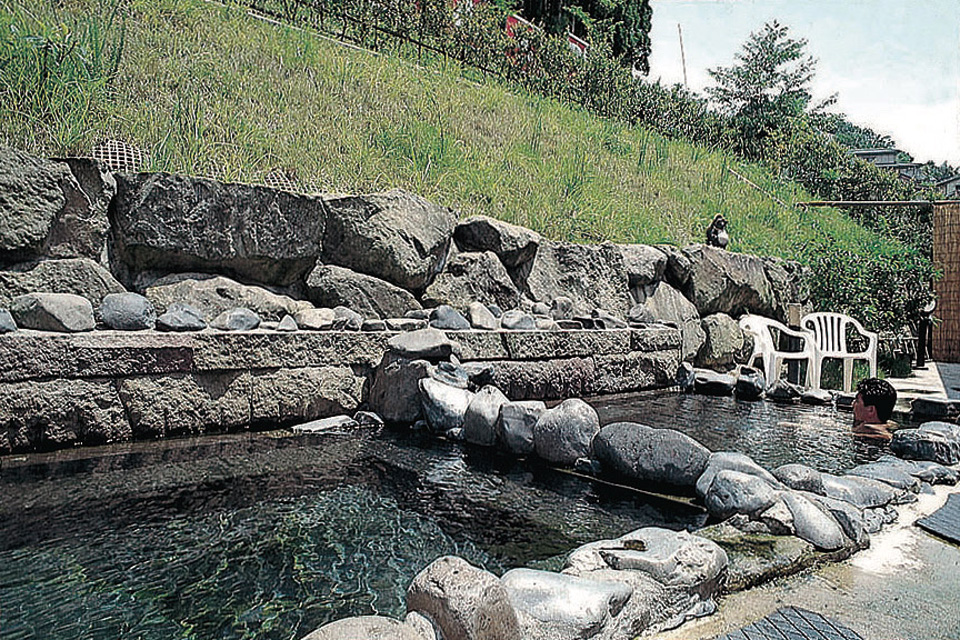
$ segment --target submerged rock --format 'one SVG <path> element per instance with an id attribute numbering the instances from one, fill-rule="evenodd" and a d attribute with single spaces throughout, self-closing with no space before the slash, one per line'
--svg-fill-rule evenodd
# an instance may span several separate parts
<path id="1" fill-rule="evenodd" d="M 405 623 L 390 618 L 378 616 L 358 616 L 339 620 L 327 624 L 315 630 L 301 640 L 424 640 L 424 636 L 414 627 Z"/>

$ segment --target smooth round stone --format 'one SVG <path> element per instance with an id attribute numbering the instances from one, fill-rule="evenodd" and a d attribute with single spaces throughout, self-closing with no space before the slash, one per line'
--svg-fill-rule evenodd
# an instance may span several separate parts
<path id="1" fill-rule="evenodd" d="M 534 330 L 537 328 L 535 319 L 531 315 L 519 310 L 514 309 L 505 312 L 501 320 L 501 325 L 504 329 L 513 330 Z"/>
<path id="2" fill-rule="evenodd" d="M 261 320 L 259 316 L 248 308 L 236 308 L 225 311 L 215 318 L 211 323 L 211 327 L 225 331 L 252 331 L 259 327 Z"/>
<path id="3" fill-rule="evenodd" d="M 447 305 L 442 305 L 434 309 L 429 323 L 433 328 L 448 330 L 469 330 L 471 327 L 470 322 L 458 311 Z"/>
<path id="4" fill-rule="evenodd" d="M 129 293 L 115 293 L 109 294 L 104 297 L 100 307 L 100 316 L 104 323 L 112 329 L 123 331 L 133 331 L 155 329 L 157 316 L 153 304 L 143 295 Z"/>

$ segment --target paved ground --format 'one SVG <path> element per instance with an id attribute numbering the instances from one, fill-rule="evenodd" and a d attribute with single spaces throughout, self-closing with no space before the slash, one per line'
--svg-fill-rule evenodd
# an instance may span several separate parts
<path id="1" fill-rule="evenodd" d="M 960 399 L 960 363 L 941 363 L 929 362 L 925 367 L 913 370 L 910 376 L 903 378 L 888 378 L 889 382 L 897 389 L 899 398 L 907 402 L 916 397 L 932 397 L 939 398 Z"/>
<path id="2" fill-rule="evenodd" d="M 921 495 L 918 503 L 901 507 L 899 521 L 871 537 L 871 547 L 840 563 L 833 563 L 723 598 L 717 614 L 684 625 L 677 630 L 652 636 L 652 640 L 708 640 L 748 625 L 784 606 L 795 606 L 820 613 L 848 627 L 868 640 L 957 640 L 960 636 L 960 609 L 957 605 L 957 595 L 960 591 L 960 547 L 928 534 L 912 524 L 918 517 L 932 512 L 944 503 L 950 493 L 960 491 L 960 487 L 941 487 L 933 494 Z"/>

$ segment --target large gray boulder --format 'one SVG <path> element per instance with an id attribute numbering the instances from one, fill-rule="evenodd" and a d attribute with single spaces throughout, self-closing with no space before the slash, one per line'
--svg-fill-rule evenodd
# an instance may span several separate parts
<path id="1" fill-rule="evenodd" d="M 728 562 L 727 555 L 720 546 L 709 540 L 685 531 L 676 531 L 655 527 L 646 527 L 612 540 L 601 540 L 585 544 L 571 552 L 566 561 L 564 572 L 574 575 L 587 575 L 591 572 L 603 569 L 641 572 L 651 577 L 664 586 L 681 587 L 689 593 L 695 593 L 708 598 L 718 593 Z"/>
<path id="2" fill-rule="evenodd" d="M 298 312 L 314 307 L 308 302 L 294 299 L 284 295 L 274 293 L 262 287 L 242 284 L 223 276 L 217 276 L 206 274 L 186 273 L 164 277 L 156 281 L 145 290 L 145 295 L 159 312 L 163 313 L 173 303 L 187 304 L 202 312 L 204 318 L 208 323 L 224 312 L 237 307 L 247 308 L 258 314 L 263 320 L 278 321 L 285 315 L 297 316 Z"/>
<path id="3" fill-rule="evenodd" d="M 368 403 L 370 408 L 381 416 L 387 423 L 396 423 L 411 424 L 421 416 L 419 381 L 428 376 L 430 364 L 427 360 L 386 355 L 375 372 L 369 389 Z"/>
<path id="4" fill-rule="evenodd" d="M 422 308 L 420 304 L 410 292 L 378 278 L 333 265 L 318 265 L 306 278 L 307 297 L 317 307 L 330 307 L 345 306 L 367 318 L 384 318 L 401 317 L 409 310 Z"/>
<path id="5" fill-rule="evenodd" d="M 464 425 L 464 418 L 468 407 L 474 395 L 471 391 L 452 386 L 436 380 L 431 377 L 426 377 L 419 380 L 420 400 L 427 423 L 435 433 L 444 433 L 456 429 L 462 429 Z"/>
<path id="6" fill-rule="evenodd" d="M 415 628 L 403 622 L 382 616 L 359 616 L 339 620 L 325 625 L 308 634 L 301 640 L 425 640 L 424 636 Z"/>
<path id="7" fill-rule="evenodd" d="M 807 310 L 810 310 L 809 305 L 810 294 L 809 285 L 809 274 L 807 268 L 797 262 L 784 260 L 773 257 L 764 257 L 763 259 L 765 273 L 770 283 L 773 294 L 773 310 L 772 317 L 782 322 L 787 322 L 787 306 L 792 303 L 807 305 Z"/>
<path id="8" fill-rule="evenodd" d="M 160 270 L 186 272 L 190 271 L 223 273 L 249 281 L 287 286 L 300 280 L 314 265 L 321 252 L 326 210 L 320 197 L 297 195 L 260 186 L 223 183 L 207 179 L 158 173 L 117 174 L 117 199 L 111 210 L 115 255 L 133 272 Z"/>
<path id="9" fill-rule="evenodd" d="M 442 268 L 449 250 L 456 221 L 456 215 L 449 209 L 430 202 L 414 194 L 399 190 L 367 195 L 330 198 L 325 200 L 329 213 L 324 241 L 323 263 L 334 264 L 376 277 L 413 292 L 422 291 Z"/>
<path id="10" fill-rule="evenodd" d="M 600 431 L 594 442 L 595 455 L 603 465 L 621 475 L 644 482 L 651 482 L 683 486 L 693 486 L 706 467 L 710 452 L 704 446 L 682 433 L 669 429 L 657 429 L 633 422 L 619 422 L 606 425 Z"/>
<path id="11" fill-rule="evenodd" d="M 706 338 L 701 323 L 701 319 L 696 307 L 679 292 L 670 285 L 661 281 L 650 286 L 643 304 L 653 317 L 660 322 L 674 324 L 681 332 L 682 340 L 681 359 L 691 362 L 698 354 Z"/>
<path id="12" fill-rule="evenodd" d="M 806 492 L 797 492 L 802 496 L 830 515 L 841 527 L 845 536 L 858 548 L 866 548 L 870 543 L 862 510 L 846 501 L 834 499 L 814 493 Z"/>
<path id="13" fill-rule="evenodd" d="M 890 455 L 880 457 L 877 461 L 893 466 L 922 481 L 932 484 L 946 484 L 953 485 L 958 483 L 958 470 L 930 461 L 922 461 L 906 460 Z"/>
<path id="14" fill-rule="evenodd" d="M 112 293 L 122 293 L 126 290 L 107 270 L 94 261 L 85 258 L 47 260 L 14 265 L 5 270 L 0 270 L 0 305 L 6 305 L 16 296 L 37 292 L 60 293 L 78 295 L 86 298 L 95 309 L 99 308 L 105 296 Z"/>
<path id="15" fill-rule="evenodd" d="M 816 494 L 823 495 L 823 481 L 821 472 L 806 465 L 794 463 L 780 466 L 772 471 L 772 475 L 789 488 L 796 490 L 811 492 Z"/>
<path id="16" fill-rule="evenodd" d="M 827 551 L 833 551 L 844 547 L 847 543 L 842 529 L 833 516 L 821 509 L 815 504 L 801 495 L 791 492 L 785 492 L 781 498 L 786 505 L 793 517 L 793 522 L 796 536 L 813 544 L 816 548 Z"/>
<path id="17" fill-rule="evenodd" d="M 109 294 L 105 296 L 100 308 L 100 316 L 105 325 L 113 329 L 127 331 L 147 330 L 155 328 L 157 315 L 152 305 L 147 298 L 135 293 L 123 293 Z"/>
<path id="18" fill-rule="evenodd" d="M 105 240 L 109 227 L 106 210 L 117 188 L 112 176 L 101 172 L 94 161 L 78 159 L 56 161 L 38 158 L 9 147 L 0 147 L 0 211 L 4 212 L 0 219 L 0 265 L 29 261 L 44 257 L 61 258 L 84 258 L 99 260 L 105 250 Z"/>
<path id="19" fill-rule="evenodd" d="M 565 465 L 572 465 L 580 458 L 589 458 L 593 452 L 592 442 L 599 431 L 599 418 L 594 408 L 579 398 L 571 398 L 544 412 L 540 417 L 534 427 L 534 447 L 538 456 L 549 462 Z"/>
<path id="20" fill-rule="evenodd" d="M 407 591 L 406 598 L 407 609 L 425 614 L 439 627 L 445 640 L 521 640 L 522 637 L 516 613 L 511 603 L 507 590 L 497 577 L 488 572 L 471 565 L 461 558 L 453 556 L 443 556 L 429 565 L 414 578 Z"/>
<path id="21" fill-rule="evenodd" d="M 545 640 L 556 638 L 588 638 L 594 636 L 614 617 L 618 615 L 633 593 L 633 588 L 626 583 L 597 581 L 570 575 L 523 568 L 519 568 L 506 572 L 501 580 L 507 592 L 511 603 L 518 615 L 524 637 Z"/>
<path id="22" fill-rule="evenodd" d="M 691 275 L 684 292 L 694 304 L 702 317 L 716 313 L 724 313 L 736 317 L 746 313 L 752 313 L 769 317 L 776 315 L 776 302 L 771 284 L 767 277 L 764 262 L 761 258 L 700 245 L 694 245 L 683 250 L 691 262 Z"/>
<path id="23" fill-rule="evenodd" d="M 655 248 L 663 252 L 667 257 L 667 261 L 664 273 L 664 278 L 667 283 L 674 288 L 680 290 L 684 290 L 690 279 L 692 263 L 690 259 L 681 248 L 671 245 L 655 245 Z"/>
<path id="24" fill-rule="evenodd" d="M 836 476 L 832 474 L 822 473 L 823 495 L 831 498 L 848 502 L 862 509 L 886 506 L 898 498 L 898 491 L 886 484 L 875 480 L 854 476 Z"/>
<path id="25" fill-rule="evenodd" d="M 847 471 L 845 475 L 863 477 L 883 482 L 899 490 L 918 492 L 920 488 L 920 480 L 912 475 L 895 463 L 876 461 L 859 465 Z"/>
<path id="26" fill-rule="evenodd" d="M 755 476 L 766 482 L 775 489 L 782 489 L 783 487 L 776 477 L 746 455 L 738 452 L 721 451 L 710 454 L 702 474 L 696 482 L 697 495 L 703 498 L 718 473 L 724 470 L 735 471 Z"/>
<path id="27" fill-rule="evenodd" d="M 925 423 L 916 429 L 903 429 L 895 431 L 889 447 L 893 453 L 903 458 L 910 460 L 932 461 L 944 465 L 954 465 L 960 462 L 960 427 L 943 422 L 934 421 Z"/>
<path id="28" fill-rule="evenodd" d="M 529 264 L 529 269 L 520 269 L 513 274 L 520 287 L 532 300 L 548 303 L 559 296 L 566 296 L 573 301 L 575 315 L 589 316 L 594 309 L 601 308 L 621 317 L 625 317 L 630 307 L 628 291 L 628 279 L 622 256 L 616 245 L 609 243 L 598 245 L 585 245 L 543 240 L 535 257 Z"/>
<path id="29" fill-rule="evenodd" d="M 92 331 L 96 325 L 92 306 L 89 300 L 78 295 L 55 293 L 33 293 L 16 297 L 11 301 L 9 310 L 16 324 L 19 328 L 59 332 L 79 332 Z"/>
<path id="30" fill-rule="evenodd" d="M 493 252 L 505 267 L 511 268 L 518 267 L 534 258 L 542 237 L 532 230 L 481 215 L 468 218 L 460 222 L 454 230 L 454 238 L 461 251 Z"/>
<path id="31" fill-rule="evenodd" d="M 709 485 L 704 497 L 704 502 L 710 514 L 715 517 L 725 519 L 736 514 L 743 514 L 754 517 L 773 505 L 778 499 L 782 492 L 776 490 L 766 481 L 756 476 L 732 470 L 721 470 Z"/>
<path id="32" fill-rule="evenodd" d="M 466 442 L 483 446 L 493 446 L 497 441 L 497 424 L 502 404 L 509 402 L 506 397 L 498 388 L 489 385 L 482 388 L 472 396 L 464 414 L 462 437 Z"/>
<path id="33" fill-rule="evenodd" d="M 701 326 L 704 332 L 705 340 L 699 351 L 695 362 L 696 366 L 717 369 L 725 369 L 730 367 L 734 364 L 744 345 L 744 335 L 736 320 L 723 313 L 715 313 L 702 319 Z"/>
<path id="34" fill-rule="evenodd" d="M 500 408 L 500 420 L 498 424 L 498 437 L 509 452 L 519 455 L 527 455 L 534 452 L 534 428 L 541 415 L 547 410 L 543 401 L 531 400 L 529 401 L 509 401 L 502 404 Z"/>
<path id="35" fill-rule="evenodd" d="M 456 308 L 465 309 L 473 302 L 480 302 L 484 304 L 494 304 L 502 308 L 510 309 L 517 306 L 520 300 L 520 294 L 503 265 L 494 253 L 488 252 L 465 252 L 453 256 L 424 292 L 421 298 L 425 306 L 449 305 Z"/>
<path id="36" fill-rule="evenodd" d="M 630 288 L 649 285 L 662 280 L 667 266 L 667 255 L 659 249 L 648 245 L 633 244 L 629 245 L 617 245 L 623 258 Z"/>

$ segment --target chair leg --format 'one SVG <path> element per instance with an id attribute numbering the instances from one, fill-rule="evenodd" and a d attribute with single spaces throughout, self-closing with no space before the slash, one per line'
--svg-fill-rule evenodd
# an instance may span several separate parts
<path id="1" fill-rule="evenodd" d="M 845 358 L 843 360 L 843 383 L 844 391 L 848 393 L 852 390 L 852 376 L 854 360 L 853 359 Z"/>
<path id="2" fill-rule="evenodd" d="M 808 359 L 808 372 L 809 386 L 816 391 L 821 389 L 820 373 L 822 364 L 822 359 L 815 357 Z"/>

